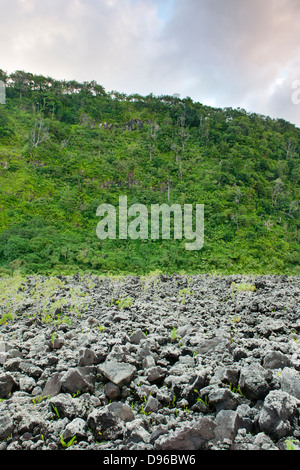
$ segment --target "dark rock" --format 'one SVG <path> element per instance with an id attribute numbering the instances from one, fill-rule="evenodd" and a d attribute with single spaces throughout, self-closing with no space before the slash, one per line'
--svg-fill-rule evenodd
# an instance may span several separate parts
<path id="1" fill-rule="evenodd" d="M 120 388 L 119 386 L 111 382 L 109 382 L 105 385 L 104 392 L 108 399 L 113 401 L 119 397 L 121 393 Z"/>
<path id="2" fill-rule="evenodd" d="M 229 385 L 236 388 L 238 385 L 240 370 L 236 368 L 228 368 L 224 367 L 219 369 L 218 370 L 215 375 L 216 379 L 220 380 L 221 383 Z"/>
<path id="3" fill-rule="evenodd" d="M 124 422 L 128 422 L 133 420 L 134 418 L 134 414 L 130 406 L 121 402 L 115 402 L 108 405 L 107 404 L 107 409 L 115 415 L 122 419 Z"/>
<path id="4" fill-rule="evenodd" d="M 42 395 L 43 397 L 46 396 L 52 397 L 59 394 L 61 391 L 61 382 L 60 377 L 61 379 L 61 374 L 59 373 L 54 373 L 47 381 L 45 387 L 43 388 Z"/>
<path id="5" fill-rule="evenodd" d="M 0 398 L 4 399 L 9 397 L 10 394 L 17 386 L 14 379 L 13 378 L 9 373 L 2 373 L 4 374 L 0 374 Z"/>
<path id="6" fill-rule="evenodd" d="M 232 392 L 228 389 L 219 388 L 215 387 L 208 395 L 208 401 L 209 405 L 213 406 L 218 413 L 221 410 L 235 410 L 240 403 L 240 397 Z"/>
<path id="7" fill-rule="evenodd" d="M 130 342 L 133 344 L 138 345 L 142 340 L 146 338 L 146 336 L 144 332 L 140 329 L 138 329 L 138 330 L 132 333 L 130 337 Z"/>
<path id="8" fill-rule="evenodd" d="M 75 402 L 73 398 L 68 394 L 62 393 L 59 394 L 51 398 L 48 403 L 49 408 L 52 412 L 54 417 L 65 418 L 71 419 L 75 418 L 76 408 Z"/>
<path id="9" fill-rule="evenodd" d="M 149 369 L 155 367 L 155 360 L 153 356 L 152 355 L 148 355 L 143 359 L 143 363 L 142 364 L 144 369 Z"/>
<path id="10" fill-rule="evenodd" d="M 279 320 L 267 319 L 269 320 L 265 320 L 259 324 L 257 328 L 259 333 L 265 337 L 267 338 L 273 333 L 284 331 L 285 327 L 285 325 L 284 321 L 280 320 Z"/>
<path id="11" fill-rule="evenodd" d="M 216 426 L 215 431 L 215 440 L 221 442 L 225 439 L 228 439 L 233 442 L 235 438 L 239 428 L 241 427 L 242 421 L 237 411 L 231 410 L 221 410 L 217 415 L 215 421 Z"/>
<path id="12" fill-rule="evenodd" d="M 299 400 L 300 400 L 300 372 L 296 371 L 295 369 L 289 368 L 285 367 L 287 368 L 284 368 L 281 374 L 279 379 L 280 381 L 281 390 L 288 393 Z"/>
<path id="13" fill-rule="evenodd" d="M 80 367 L 74 368 L 68 370 L 67 372 L 63 373 L 60 379 L 62 390 L 68 393 L 74 394 L 78 392 L 82 393 L 89 392 L 93 393 L 94 387 L 95 379 L 88 368 Z"/>
<path id="14" fill-rule="evenodd" d="M 98 357 L 91 349 L 87 348 L 79 350 L 79 354 L 78 365 L 81 366 L 88 366 L 93 365 L 98 363 Z"/>
<path id="15" fill-rule="evenodd" d="M 0 441 L 3 440 L 7 439 L 13 432 L 14 430 L 14 425 L 13 421 L 9 415 L 7 414 L 3 414 L 5 415 L 0 415 Z"/>
<path id="16" fill-rule="evenodd" d="M 263 364 L 262 364 L 265 369 L 277 369 L 287 367 L 291 364 L 290 359 L 285 355 L 279 351 L 274 351 L 267 353 L 263 360 Z"/>
<path id="17" fill-rule="evenodd" d="M 258 400 L 263 399 L 267 395 L 270 390 L 270 382 L 272 378 L 272 373 L 264 368 L 258 363 L 254 363 L 249 366 L 242 368 L 240 374 L 239 382 L 239 386 L 243 394 L 248 398 L 252 400 Z"/>
<path id="18" fill-rule="evenodd" d="M 39 367 L 32 363 L 28 361 L 21 361 L 19 365 L 19 369 L 27 375 L 34 378 L 39 378 L 43 372 L 43 370 Z"/>
<path id="19" fill-rule="evenodd" d="M 202 418 L 195 423 L 191 423 L 187 426 L 163 436 L 155 441 L 155 450 L 177 451 L 184 450 L 189 451 L 187 450 L 193 451 L 202 449 L 207 442 L 215 438 L 215 432 L 216 424 L 208 418 Z"/>
<path id="20" fill-rule="evenodd" d="M 125 430 L 124 422 L 121 418 L 111 411 L 106 406 L 100 409 L 95 409 L 88 415 L 87 422 L 89 429 L 90 427 L 97 441 L 110 439 L 113 440 L 120 438 L 122 438 Z"/>
<path id="21" fill-rule="evenodd" d="M 65 442 L 67 443 L 73 438 L 76 436 L 76 441 L 85 440 L 87 439 L 88 435 L 88 429 L 86 421 L 80 418 L 76 418 L 69 423 L 68 423 L 64 431 L 63 432 L 62 436 Z"/>
<path id="22" fill-rule="evenodd" d="M 298 417 L 299 412 L 300 400 L 298 400 L 287 393 L 279 390 L 274 390 L 269 393 L 265 399 L 262 410 L 259 416 L 258 422 L 260 430 L 265 433 L 273 439 L 277 440 L 289 435 L 292 431 L 292 424 L 293 418 Z"/>
<path id="23" fill-rule="evenodd" d="M 167 369 L 160 366 L 157 366 L 147 369 L 147 380 L 152 384 L 159 384 L 163 381 L 167 374 Z"/>
<path id="24" fill-rule="evenodd" d="M 155 398 L 153 396 L 149 396 L 149 397 L 146 404 L 145 409 L 144 409 L 146 413 L 156 413 L 160 408 L 161 410 L 162 406 L 160 402 Z"/>
<path id="25" fill-rule="evenodd" d="M 135 420 L 128 423 L 126 423 L 126 428 L 124 436 L 127 441 L 128 442 L 139 443 L 144 443 L 146 444 L 150 442 L 151 435 L 149 433 L 144 427 L 144 423 L 142 419 L 135 419 Z"/>
<path id="26" fill-rule="evenodd" d="M 136 367 L 130 364 L 125 364 L 127 363 L 120 362 L 113 360 L 106 360 L 103 364 L 98 367 L 98 369 L 107 379 L 115 384 L 120 387 L 126 384 L 130 383 L 136 371 Z"/>

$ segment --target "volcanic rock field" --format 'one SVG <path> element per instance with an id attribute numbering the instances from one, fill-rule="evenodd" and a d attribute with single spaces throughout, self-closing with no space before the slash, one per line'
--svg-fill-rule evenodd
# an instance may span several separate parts
<path id="1" fill-rule="evenodd" d="M 160 275 L 117 278 L 76 275 L 51 277 L 34 276 L 23 278 L 18 276 L 0 281 L 0 450 L 80 450 L 131 451 L 266 450 L 300 449 L 300 340 L 299 277 L 275 276 L 237 276 L 217 277 L 205 275 Z"/>

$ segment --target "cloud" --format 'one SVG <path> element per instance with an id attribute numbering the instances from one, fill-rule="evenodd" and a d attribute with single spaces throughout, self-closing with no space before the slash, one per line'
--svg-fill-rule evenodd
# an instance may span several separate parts
<path id="1" fill-rule="evenodd" d="M 291 103 L 291 81 L 300 71 L 300 54 L 298 43 L 300 24 L 300 2 L 293 0 L 271 0 L 264 2 L 257 0 L 190 0 L 178 3 L 175 15 L 168 25 L 164 33 L 164 41 L 169 45 L 165 49 L 170 52 L 164 58 L 168 65 L 169 74 L 176 78 L 172 82 L 186 94 L 203 102 L 209 102 L 216 106 L 238 106 L 250 108 L 254 111 L 270 112 L 277 116 L 295 116 L 296 112 Z M 191 78 L 184 83 L 183 77 Z M 284 73 L 285 81 L 280 80 Z M 284 93 L 288 99 L 283 99 Z"/>
<path id="2" fill-rule="evenodd" d="M 12 0 L 8 2 L 0 0 L 0 8 L 5 19 L 5 24 L 0 33 L 1 54 L 2 68 L 12 71 L 19 69 L 68 79 L 89 80 L 95 79 L 110 89 L 124 86 L 133 79 L 137 83 L 139 74 L 143 72 L 146 62 L 152 55 L 156 43 L 155 34 L 159 30 L 161 21 L 157 15 L 157 5 L 151 1 L 145 0 L 134 2 L 127 0 Z"/>
<path id="3" fill-rule="evenodd" d="M 189 96 L 196 101 L 219 107 L 243 107 L 247 110 L 286 119 L 300 126 L 300 107 L 291 102 L 293 80 L 300 79 L 300 54 L 298 45 L 300 34 L 300 0 L 172 0 L 9 0 L 0 0 L 2 23 L 0 34 L 0 68 L 12 72 L 20 69 L 61 79 L 96 80 L 108 90 L 145 94 L 152 92 L 157 95 L 179 93 L 182 97 Z"/>

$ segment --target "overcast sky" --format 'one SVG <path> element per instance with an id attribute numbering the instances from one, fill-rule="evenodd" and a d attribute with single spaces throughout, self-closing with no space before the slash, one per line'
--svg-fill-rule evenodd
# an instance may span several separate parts
<path id="1" fill-rule="evenodd" d="M 19 70 L 66 80 L 90 81 L 95 80 L 108 91 L 116 90 L 121 92 L 158 95 L 179 93 L 182 98 L 189 96 L 195 101 L 217 107 L 240 107 L 250 111 L 285 119 L 300 127 L 300 105 L 292 102 L 296 80 L 300 80 L 300 0 L 0 0 L 0 68 L 10 73 Z"/>

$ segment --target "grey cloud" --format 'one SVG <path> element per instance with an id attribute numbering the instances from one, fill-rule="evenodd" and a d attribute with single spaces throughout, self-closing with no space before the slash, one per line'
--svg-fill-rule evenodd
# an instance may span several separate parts
<path id="1" fill-rule="evenodd" d="M 0 67 L 10 72 L 20 69 L 66 79 L 87 80 L 96 80 L 109 90 L 146 94 L 152 92 L 158 95 L 179 92 L 182 97 L 189 96 L 196 101 L 215 106 L 243 107 L 251 111 L 287 119 L 300 126 L 300 114 L 297 107 L 291 101 L 293 79 L 300 78 L 300 55 L 298 43 L 300 35 L 300 0 L 62 0 L 0 0 L 2 23 L 0 34 Z"/>
<path id="2" fill-rule="evenodd" d="M 177 8 L 173 18 L 164 32 L 165 50 L 169 50 L 164 58 L 170 74 L 179 79 L 177 85 L 186 94 L 202 102 L 210 102 L 217 106 L 238 106 L 252 108 L 250 110 L 295 120 L 295 107 L 291 108 L 290 89 L 291 75 L 299 72 L 300 53 L 298 43 L 300 24 L 300 2 L 293 0 L 269 0 L 263 2 L 259 0 L 187 0 L 177 2 Z M 288 76 L 279 90 L 276 85 L 283 74 Z M 185 88 L 182 77 L 194 77 L 194 83 L 191 79 Z M 300 124 L 300 119 L 296 117 L 297 123 Z M 285 85 L 284 94 L 282 89 Z"/>

